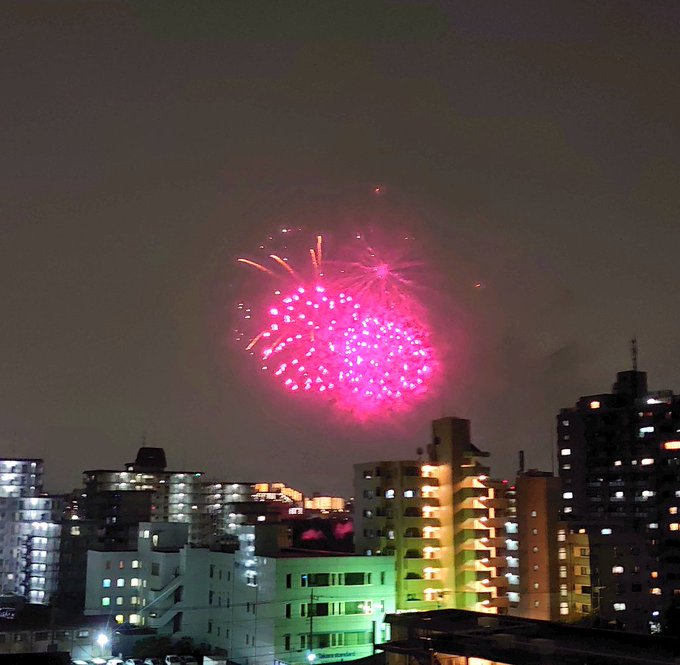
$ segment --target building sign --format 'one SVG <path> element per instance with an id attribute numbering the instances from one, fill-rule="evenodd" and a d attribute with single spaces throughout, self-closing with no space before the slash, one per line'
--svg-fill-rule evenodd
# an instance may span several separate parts
<path id="1" fill-rule="evenodd" d="M 327 653 L 319 654 L 318 657 L 320 659 L 339 659 L 343 658 L 356 657 L 356 651 L 350 651 L 352 652 L 334 653 Z"/>

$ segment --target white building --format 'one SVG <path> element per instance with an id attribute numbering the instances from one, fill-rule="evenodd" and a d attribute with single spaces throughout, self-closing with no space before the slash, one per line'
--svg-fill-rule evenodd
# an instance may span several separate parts
<path id="1" fill-rule="evenodd" d="M 308 663 L 311 653 L 317 661 L 350 660 L 370 655 L 374 645 L 387 639 L 384 615 L 395 610 L 394 579 L 394 560 L 390 557 L 372 557 L 288 549 L 287 530 L 268 524 L 246 525 L 239 530 L 239 550 L 232 552 L 193 547 L 186 544 L 186 525 L 155 522 L 140 524 L 139 549 L 135 552 L 88 552 L 86 614 L 110 613 L 113 620 L 154 627 L 161 634 L 185 636 L 227 654 L 230 660 L 247 665 L 269 664 L 276 660 L 294 665 Z"/>
<path id="2" fill-rule="evenodd" d="M 47 604 L 56 590 L 59 564 L 60 518 L 63 502 L 61 498 L 42 494 L 43 484 L 43 460 L 31 458 L 0 459 L 0 543 L 2 550 L 0 561 L 0 592 L 20 595 L 30 603 Z"/>

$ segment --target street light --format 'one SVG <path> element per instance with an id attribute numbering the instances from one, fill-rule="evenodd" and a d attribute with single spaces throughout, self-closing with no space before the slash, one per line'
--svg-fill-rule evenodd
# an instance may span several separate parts
<path id="1" fill-rule="evenodd" d="M 311 652 L 307 655 L 307 659 L 310 664 L 314 663 L 316 659 L 316 654 L 312 652 Z"/>
<path id="2" fill-rule="evenodd" d="M 96 641 L 100 648 L 101 656 L 104 657 L 104 651 L 106 646 L 109 642 L 109 637 L 103 633 L 99 633 L 96 638 Z"/>

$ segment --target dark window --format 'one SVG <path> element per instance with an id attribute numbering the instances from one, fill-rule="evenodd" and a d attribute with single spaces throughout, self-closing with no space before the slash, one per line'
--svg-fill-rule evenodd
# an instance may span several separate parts
<path id="1" fill-rule="evenodd" d="M 158 576 L 160 573 L 160 564 L 158 563 L 152 563 L 151 566 L 151 575 L 154 576 Z"/>
<path id="2" fill-rule="evenodd" d="M 212 578 L 214 577 L 214 565 L 211 564 L 209 568 L 209 577 Z"/>
<path id="3" fill-rule="evenodd" d="M 346 586 L 361 585 L 366 584 L 366 577 L 365 573 L 361 572 L 355 572 L 353 573 L 345 573 L 344 582 Z"/>
<path id="4" fill-rule="evenodd" d="M 284 650 L 286 651 L 290 651 L 291 647 L 291 637 L 289 634 L 285 634 L 287 635 L 284 635 Z"/>
<path id="5" fill-rule="evenodd" d="M 306 587 L 325 587 L 330 585 L 330 573 L 318 573 L 316 574 L 309 574 L 301 576 L 301 586 Z"/>
<path id="6" fill-rule="evenodd" d="M 287 603 L 285 607 L 285 614 L 286 618 L 291 618 L 291 604 L 289 603 Z"/>
<path id="7" fill-rule="evenodd" d="M 286 577 L 286 588 L 288 588 L 290 589 L 292 585 L 292 576 L 291 574 L 287 574 Z"/>

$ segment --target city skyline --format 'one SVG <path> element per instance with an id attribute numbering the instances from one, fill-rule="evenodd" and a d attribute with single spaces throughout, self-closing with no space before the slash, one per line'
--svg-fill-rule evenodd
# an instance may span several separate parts
<path id="1" fill-rule="evenodd" d="M 312 9 L 211 7 L 202 14 L 183 7 L 166 14 L 144 3 L 97 4 L 85 10 L 58 3 L 39 5 L 28 2 L 9 6 L 3 63 L 9 103 L 0 112 L 6 140 L 2 166 L 0 240 L 0 366 L 3 376 L 0 454 L 44 458 L 49 491 L 72 490 L 85 467 L 120 468 L 145 439 L 167 451 L 171 467 L 210 469 L 218 477 L 282 480 L 303 490 L 348 494 L 353 462 L 409 458 L 429 441 L 429 421 L 451 414 L 472 420 L 472 441 L 492 454 L 494 475 L 509 477 L 516 469 L 516 450 L 525 449 L 528 467 L 550 468 L 555 415 L 578 396 L 608 391 L 615 372 L 630 368 L 629 339 L 640 339 L 640 369 L 649 372 L 651 390 L 680 389 L 680 370 L 673 362 L 680 317 L 670 305 L 680 273 L 675 257 L 680 103 L 674 84 L 679 11 L 673 2 L 588 5 L 565 1 L 537 9 L 533 3 L 421 3 L 416 6 L 371 2 L 349 11 Z M 410 226 L 430 251 L 431 269 L 442 278 L 427 298 L 439 333 L 453 336 L 442 389 L 417 412 L 392 424 L 350 426 L 271 393 L 250 376 L 243 354 L 232 343 L 231 319 L 241 276 L 234 258 L 285 223 L 340 235 L 354 223 Z"/>

